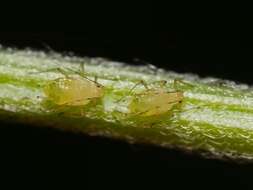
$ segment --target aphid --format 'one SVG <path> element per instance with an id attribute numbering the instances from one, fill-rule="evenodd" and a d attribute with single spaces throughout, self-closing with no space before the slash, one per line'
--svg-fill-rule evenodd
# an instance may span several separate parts
<path id="1" fill-rule="evenodd" d="M 128 107 L 129 109 L 132 114 L 136 114 L 144 116 L 150 116 L 161 115 L 171 110 L 177 104 L 181 103 L 183 99 L 183 92 L 179 91 L 169 92 L 164 89 L 165 88 L 159 88 L 149 89 L 148 90 L 147 85 L 145 85 L 147 90 L 142 93 L 139 94 L 135 94 Z M 164 81 L 162 81 L 163 83 L 164 85 Z"/>
<path id="2" fill-rule="evenodd" d="M 94 100 L 103 96 L 104 88 L 103 86 L 95 81 L 91 80 L 86 77 L 82 75 L 70 77 L 62 70 L 58 69 L 58 71 L 62 73 L 66 77 L 59 78 L 51 81 L 46 84 L 44 88 L 44 92 L 48 99 L 58 105 L 75 106 L 82 106 L 86 105 L 91 102 L 90 101 Z"/>
<path id="3" fill-rule="evenodd" d="M 183 99 L 183 93 L 181 92 L 167 92 L 161 89 L 157 90 L 150 90 L 141 94 L 139 94 L 133 98 L 133 99 L 129 105 L 129 109 L 131 113 L 135 113 L 143 116 L 147 116 L 160 115 L 165 113 L 171 110 L 175 104 L 176 104 L 180 103 Z"/>

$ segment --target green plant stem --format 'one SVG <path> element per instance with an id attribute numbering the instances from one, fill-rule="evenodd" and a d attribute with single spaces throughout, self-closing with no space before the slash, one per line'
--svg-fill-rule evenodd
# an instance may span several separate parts
<path id="1" fill-rule="evenodd" d="M 55 53 L 46 53 L 27 50 L 0 49 L 0 117 L 2 121 L 14 121 L 18 123 L 27 123 L 31 124 L 68 130 L 89 134 L 121 139 L 131 142 L 141 142 L 154 144 L 159 146 L 170 147 L 203 152 L 217 157 L 242 158 L 253 159 L 253 90 L 246 85 L 238 85 L 232 82 L 209 78 L 201 79 L 195 75 L 170 72 L 148 66 L 135 67 L 98 58 L 83 58 L 63 56 Z M 50 81 L 63 76 L 59 72 L 51 70 L 55 68 L 70 69 L 80 72 L 83 63 L 86 75 L 91 79 L 98 78 L 98 82 L 105 86 L 105 94 L 100 102 L 77 109 L 70 107 L 57 108 L 53 103 L 47 102 L 47 98 L 43 92 L 43 86 Z M 181 91 L 185 94 L 182 104 L 165 114 L 148 118 L 138 115 L 132 117 L 128 109 L 129 100 L 136 95 L 128 91 L 141 80 L 145 81 L 151 87 L 159 87 L 157 81 L 167 80 L 167 84 L 161 87 L 171 91 Z M 146 90 L 142 85 L 138 85 L 134 91 L 139 92 Z M 80 109 L 84 109 L 85 115 L 79 114 Z M 175 80 L 179 82 L 175 86 Z M 121 99 L 125 101 L 116 101 Z"/>

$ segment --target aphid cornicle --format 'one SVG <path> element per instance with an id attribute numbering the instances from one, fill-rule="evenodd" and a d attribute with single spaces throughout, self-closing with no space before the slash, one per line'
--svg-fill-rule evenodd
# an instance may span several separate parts
<path id="1" fill-rule="evenodd" d="M 129 109 L 132 114 L 136 114 L 144 116 L 150 116 L 161 115 L 169 111 L 177 104 L 183 101 L 183 92 L 179 91 L 171 92 L 166 91 L 164 88 L 158 88 L 156 89 L 148 89 L 142 93 L 140 94 L 135 94 L 135 95 L 130 103 L 128 107 Z"/>
<path id="2" fill-rule="evenodd" d="M 58 105 L 75 106 L 83 106 L 89 103 L 90 101 L 103 96 L 104 89 L 103 86 L 98 83 L 87 78 L 79 77 L 62 77 L 64 78 L 59 78 L 48 82 L 44 88 L 44 92 L 48 99 Z"/>

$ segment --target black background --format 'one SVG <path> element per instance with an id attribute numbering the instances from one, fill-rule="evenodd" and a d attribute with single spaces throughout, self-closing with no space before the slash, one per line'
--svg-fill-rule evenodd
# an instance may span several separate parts
<path id="1" fill-rule="evenodd" d="M 150 63 L 159 67 L 183 73 L 188 72 L 196 73 L 203 77 L 212 76 L 250 84 L 253 84 L 252 72 L 253 46 L 251 33 L 247 30 L 237 31 L 231 28 L 224 28 L 224 23 L 228 24 L 228 20 L 218 25 L 212 25 L 205 19 L 195 26 L 192 22 L 195 18 L 189 18 L 187 14 L 178 20 L 180 13 L 174 12 L 170 15 L 165 14 L 173 9 L 164 10 L 161 6 L 156 12 L 153 8 L 146 9 L 142 6 L 131 10 L 132 6 L 122 9 L 112 7 L 108 9 L 101 6 L 91 9 L 87 14 L 88 6 L 81 10 L 63 11 L 68 16 L 62 17 L 54 12 L 48 15 L 43 11 L 43 16 L 34 19 L 15 21 L 15 30 L 6 28 L 0 32 L 0 41 L 1 45 L 21 48 L 28 47 L 46 51 L 50 49 L 64 53 L 70 51 L 79 56 L 104 57 L 133 64 L 141 64 Z M 125 187 L 159 187 L 163 185 L 172 189 L 181 188 L 219 188 L 246 189 L 251 187 L 251 175 L 253 171 L 252 164 L 240 164 L 233 162 L 208 159 L 178 151 L 143 145 L 129 145 L 121 142 L 100 138 L 95 138 L 48 129 L 35 128 L 31 126 L 9 125 L 1 123 L 0 140 L 2 146 L 1 161 L 1 167 L 6 168 L 3 173 L 8 178 L 15 181 L 25 176 L 21 181 L 30 183 L 35 182 L 39 185 L 44 185 L 51 181 L 57 185 L 68 184 L 72 187 L 77 183 L 87 187 L 99 186 L 105 188 L 109 186 L 118 188 Z M 184 26 L 182 27 L 174 27 L 175 22 Z M 26 17 L 31 18 L 37 10 Z M 76 14 L 76 18 L 69 17 L 70 14 Z M 98 14 L 94 16 L 94 9 Z M 208 22 L 208 27 L 204 26 Z"/>
<path id="2" fill-rule="evenodd" d="M 252 84 L 251 70 L 252 68 L 252 38 L 251 34 L 243 33 L 224 32 L 210 31 L 186 31 L 176 32 L 162 27 L 160 31 L 155 28 L 150 27 L 135 31 L 124 29 L 113 31 L 109 30 L 104 32 L 102 28 L 96 28 L 90 31 L 66 32 L 61 31 L 47 32 L 0 32 L 2 45 L 21 48 L 30 47 L 41 50 L 49 51 L 51 50 L 59 52 L 72 52 L 76 55 L 83 56 L 100 57 L 104 57 L 119 61 L 127 62 L 133 64 L 145 64 L 150 63 L 159 67 L 183 73 L 187 72 L 196 73 L 203 77 L 208 76 L 212 76 L 236 81 L 245 83 Z"/>

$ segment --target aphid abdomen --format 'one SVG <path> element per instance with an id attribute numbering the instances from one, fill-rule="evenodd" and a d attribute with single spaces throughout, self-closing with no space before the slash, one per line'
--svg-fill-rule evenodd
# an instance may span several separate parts
<path id="1" fill-rule="evenodd" d="M 179 103 L 183 98 L 183 94 L 180 92 L 175 92 L 155 91 L 151 91 L 143 94 L 134 98 L 131 102 L 129 106 L 130 112 L 132 113 L 139 114 L 145 116 L 160 115 L 165 113 L 171 110 L 175 104 Z"/>
<path id="2" fill-rule="evenodd" d="M 97 85 L 89 80 L 76 78 L 60 78 L 53 81 L 46 85 L 47 86 L 43 89 L 48 98 L 56 104 L 59 105 L 80 106 L 85 105 L 89 103 L 91 99 L 101 97 L 103 92 L 101 87 L 97 87 Z"/>

